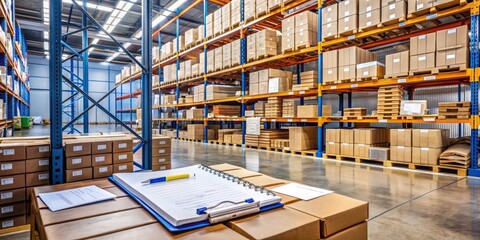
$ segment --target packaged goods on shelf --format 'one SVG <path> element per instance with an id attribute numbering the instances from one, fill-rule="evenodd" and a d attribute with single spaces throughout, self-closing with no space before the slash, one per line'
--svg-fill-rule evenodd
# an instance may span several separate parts
<path id="1" fill-rule="evenodd" d="M 331 105 L 322 105 L 322 116 L 333 116 L 332 107 Z"/>
<path id="2" fill-rule="evenodd" d="M 468 29 L 467 25 L 462 25 L 462 26 L 454 28 L 438 31 L 436 38 L 437 43 L 436 62 L 436 68 L 451 68 L 458 67 L 462 70 L 465 70 L 468 62 Z"/>
<path id="3" fill-rule="evenodd" d="M 310 126 L 308 127 L 290 127 L 289 130 L 289 150 L 294 151 L 300 151 L 316 149 L 317 147 L 317 126 Z"/>
<path id="4" fill-rule="evenodd" d="M 177 38 L 174 38 L 172 42 L 173 42 L 173 51 L 174 53 L 177 52 L 183 51 L 185 48 L 185 39 L 183 35 L 180 35 L 178 38 L 178 47 L 177 44 Z"/>
<path id="5" fill-rule="evenodd" d="M 357 65 L 367 62 L 374 61 L 376 60 L 376 54 L 372 53 L 367 50 L 362 49 L 358 47 L 347 47 L 349 48 L 340 49 L 337 56 L 343 56 L 338 58 L 338 80 L 342 81 L 345 80 L 350 80 L 348 81 L 356 80 L 357 77 L 356 70 Z"/>
<path id="6" fill-rule="evenodd" d="M 256 17 L 259 17 L 265 15 L 268 11 L 268 0 L 256 0 Z"/>
<path id="7" fill-rule="evenodd" d="M 246 134 L 245 137 L 245 145 L 249 146 L 253 146 L 258 147 L 259 145 L 259 135 L 254 135 Z"/>
<path id="8" fill-rule="evenodd" d="M 214 50 L 207 51 L 207 73 L 209 73 L 215 71 L 216 68 L 215 63 L 216 59 L 215 52 L 216 49 L 212 49 Z"/>
<path id="9" fill-rule="evenodd" d="M 288 51 L 294 51 L 295 49 L 295 30 L 296 32 L 295 23 L 295 17 L 289 17 L 282 20 L 282 52 L 284 53 Z"/>
<path id="10" fill-rule="evenodd" d="M 160 84 L 160 80 L 159 75 L 153 75 L 152 78 L 152 87 L 155 87 L 159 85 Z"/>
<path id="11" fill-rule="evenodd" d="M 232 45 L 233 44 L 229 43 L 222 46 L 223 58 L 223 68 L 228 68 L 232 66 L 232 51 L 231 47 Z"/>
<path id="12" fill-rule="evenodd" d="M 204 109 L 190 109 L 186 111 L 186 118 L 189 119 L 195 119 L 204 118 Z"/>
<path id="13" fill-rule="evenodd" d="M 335 37 L 338 33 L 338 4 L 333 4 L 322 9 L 322 39 L 325 39 Z"/>
<path id="14" fill-rule="evenodd" d="M 237 86 L 221 85 L 207 85 L 206 94 L 206 100 L 223 99 L 221 98 L 233 97 L 237 91 L 241 91 L 241 87 Z"/>
<path id="15" fill-rule="evenodd" d="M 153 63 L 155 63 L 159 61 L 160 61 L 160 51 L 158 46 L 156 46 L 152 48 L 152 59 Z"/>
<path id="16" fill-rule="evenodd" d="M 252 34 L 247 36 L 247 61 L 251 61 L 257 59 L 256 50 L 256 35 L 254 34 Z"/>
<path id="17" fill-rule="evenodd" d="M 188 30 L 185 32 L 185 45 L 186 47 L 190 47 L 195 45 L 198 38 L 198 30 L 197 28 L 193 28 Z"/>
<path id="18" fill-rule="evenodd" d="M 244 0 L 244 18 L 247 22 L 248 21 L 255 18 L 256 16 L 256 0 Z"/>
<path id="19" fill-rule="evenodd" d="M 287 91 L 291 89 L 291 79 L 285 78 L 281 78 L 278 77 L 274 78 L 269 78 L 268 83 L 268 93 L 275 93 Z"/>
<path id="20" fill-rule="evenodd" d="M 318 106 L 316 105 L 300 105 L 302 106 L 297 106 L 297 117 L 300 118 L 314 118 L 318 117 Z"/>
<path id="21" fill-rule="evenodd" d="M 289 139 L 272 139 L 271 142 L 271 146 L 272 148 L 281 149 L 289 149 Z"/>
<path id="22" fill-rule="evenodd" d="M 231 142 L 232 144 L 236 144 L 241 145 L 242 143 L 242 138 L 243 138 L 242 134 L 235 133 L 231 135 Z"/>
<path id="23" fill-rule="evenodd" d="M 254 104 L 255 117 L 264 117 L 265 115 L 265 101 L 259 101 Z"/>
<path id="24" fill-rule="evenodd" d="M 199 55 L 199 61 L 198 70 L 198 74 L 202 75 L 203 74 L 205 73 L 205 56 L 204 52 L 201 52 Z M 213 57 L 213 55 L 214 53 L 212 53 L 212 58 L 211 60 L 215 59 Z M 207 58 L 208 56 L 208 51 L 207 53 Z M 212 70 L 213 72 L 213 68 L 212 66 Z M 207 61 L 209 60 L 208 58 Z"/>
<path id="25" fill-rule="evenodd" d="M 199 85 L 197 86 L 191 88 L 191 89 L 194 96 L 193 99 L 194 102 L 197 102 L 204 101 L 204 85 Z"/>
<path id="26" fill-rule="evenodd" d="M 410 38 L 410 75 L 420 72 L 424 71 L 431 72 L 435 67 L 435 63 L 436 37 L 436 33 L 429 33 L 431 34 L 422 35 Z"/>
<path id="27" fill-rule="evenodd" d="M 199 25 L 197 28 L 197 35 L 196 42 L 198 43 L 202 41 L 203 41 L 204 37 L 205 37 L 204 34 L 204 25 Z"/>
<path id="28" fill-rule="evenodd" d="M 277 38 L 276 31 L 274 30 L 269 29 L 265 29 L 263 30 L 258 32 L 254 34 L 256 39 L 255 40 L 255 44 L 256 44 L 255 48 L 256 52 L 256 58 L 266 58 L 268 57 L 277 55 Z"/>
<path id="29" fill-rule="evenodd" d="M 203 140 L 204 132 L 204 125 L 202 124 L 188 124 L 187 127 L 187 131 L 188 139 L 197 140 Z"/>
<path id="30" fill-rule="evenodd" d="M 338 30 L 339 34 L 351 34 L 356 33 L 356 31 L 358 27 L 358 2 L 355 0 L 348 0 L 346 1 L 340 2 L 338 8 L 339 9 L 338 14 L 339 19 L 338 22 Z"/>
<path id="31" fill-rule="evenodd" d="M 234 27 L 238 26 L 240 23 L 240 4 L 241 4 L 240 0 L 233 0 L 229 3 L 231 3 L 231 26 Z"/>
<path id="32" fill-rule="evenodd" d="M 369 159 L 382 160 L 382 161 L 389 160 L 390 154 L 390 148 L 386 147 L 370 147 L 369 152 Z"/>
<path id="33" fill-rule="evenodd" d="M 142 109 L 136 109 L 136 119 L 138 120 L 142 119 Z"/>
<path id="34" fill-rule="evenodd" d="M 400 115 L 404 115 L 415 116 L 415 115 L 419 116 L 426 115 L 427 113 L 427 101 L 425 100 L 403 100 L 401 101 L 400 110 Z"/>
<path id="35" fill-rule="evenodd" d="M 282 5 L 283 0 L 268 0 L 268 7 L 269 11 L 271 11 L 275 9 L 280 8 Z"/>
<path id="36" fill-rule="evenodd" d="M 239 38 L 231 43 L 231 64 L 232 68 L 234 66 L 240 65 L 241 61 L 241 42 Z"/>
<path id="37" fill-rule="evenodd" d="M 410 61 L 409 55 L 409 51 L 405 51 L 403 52 L 386 55 L 386 59 L 385 78 L 394 78 L 408 76 L 409 68 L 410 68 L 409 59 Z"/>
<path id="38" fill-rule="evenodd" d="M 128 65 L 126 68 L 125 66 L 122 70 L 121 75 L 123 79 L 131 76 L 132 75 L 131 70 L 131 69 Z"/>
<path id="39" fill-rule="evenodd" d="M 221 47 L 219 47 L 214 49 L 214 62 L 215 60 L 214 69 L 215 71 L 220 70 L 224 68 L 223 65 L 223 48 Z"/>
<path id="40" fill-rule="evenodd" d="M 161 102 L 160 104 L 162 105 L 173 104 L 176 98 L 176 96 L 174 95 L 161 95 Z"/>
<path id="41" fill-rule="evenodd" d="M 326 129 L 326 137 L 325 142 L 326 150 L 326 154 L 330 154 L 339 155 L 341 154 L 340 148 L 341 149 L 342 138 L 341 137 L 341 129 Z"/>
<path id="42" fill-rule="evenodd" d="M 193 64 L 192 63 L 191 70 L 190 76 L 193 77 L 198 76 L 199 74 L 199 64 L 197 63 Z"/>
<path id="43" fill-rule="evenodd" d="M 231 2 L 229 2 L 224 5 L 223 5 L 221 9 L 222 9 L 222 29 L 223 31 L 227 31 L 230 29 L 231 23 Z"/>
<path id="44" fill-rule="evenodd" d="M 168 42 L 163 45 L 162 44 L 162 49 L 164 45 L 164 48 L 165 58 L 170 57 L 175 51 L 176 53 L 176 48 L 174 48 L 174 43 L 171 41 Z"/>
<path id="45" fill-rule="evenodd" d="M 406 20 L 407 18 L 407 4 L 405 0 L 395 0 L 393 1 L 389 0 L 382 0 L 381 19 L 382 24 L 384 25 L 388 25 L 398 23 Z"/>
<path id="46" fill-rule="evenodd" d="M 213 108 L 213 113 L 215 117 L 236 117 L 240 116 L 240 106 L 222 105 L 215 105 L 211 108 Z"/>
<path id="47" fill-rule="evenodd" d="M 412 129 L 412 161 L 413 163 L 429 165 L 437 165 L 439 156 L 450 142 L 449 136 L 450 134 L 449 129 Z"/>
<path id="48" fill-rule="evenodd" d="M 197 60 L 188 60 L 186 61 L 185 62 L 185 66 L 184 64 L 185 68 L 184 70 L 185 72 L 185 78 L 189 78 L 193 76 L 193 69 L 192 71 L 193 67 L 192 66 L 196 64 L 197 64 Z"/>
<path id="49" fill-rule="evenodd" d="M 433 6 L 433 2 L 435 1 L 425 0 L 408 0 L 408 18 L 412 18 L 416 16 L 419 16 L 424 15 L 430 13 L 430 10 Z"/>
<path id="50" fill-rule="evenodd" d="M 367 144 L 369 145 L 383 143 L 388 143 L 389 141 L 389 129 L 379 128 L 360 128 L 358 129 L 354 129 L 354 143 L 357 144 Z"/>
<path id="51" fill-rule="evenodd" d="M 323 83 L 329 84 L 332 83 L 336 83 L 338 79 L 338 50 L 331 50 L 333 51 L 328 51 L 323 53 L 323 57 L 324 59 L 322 67 L 323 71 Z"/>
<path id="52" fill-rule="evenodd" d="M 314 71 L 309 71 L 300 73 L 300 84 L 293 84 L 292 89 L 294 91 L 308 90 L 310 89 L 317 88 L 318 75 L 317 71 L 313 70 Z M 297 75 L 294 75 L 294 79 L 295 79 L 293 82 L 297 82 L 296 80 Z"/>
<path id="53" fill-rule="evenodd" d="M 255 95 L 259 94 L 259 73 L 258 71 L 256 72 L 250 72 L 249 75 L 249 95 Z"/>
<path id="54" fill-rule="evenodd" d="M 283 104 L 282 117 L 291 118 L 295 118 L 297 114 L 297 106 L 300 105 L 300 99 L 296 98 L 298 99 L 285 99 L 283 100 Z"/>
<path id="55" fill-rule="evenodd" d="M 368 80 L 372 79 L 375 80 L 381 79 L 384 77 L 385 73 L 385 68 L 384 64 L 381 63 L 376 61 L 371 61 L 373 62 L 369 62 L 358 64 L 357 67 L 357 74 L 356 72 L 357 77 L 357 81 L 360 81 L 365 79 Z"/>
<path id="56" fill-rule="evenodd" d="M 440 102 L 438 105 L 438 119 L 469 119 L 470 117 L 471 107 L 471 103 L 469 102 Z"/>
<path id="57" fill-rule="evenodd" d="M 366 116 L 367 114 L 367 109 L 365 108 L 345 108 L 344 111 L 344 116 L 349 117 Z"/>
<path id="58" fill-rule="evenodd" d="M 274 130 L 261 130 L 261 133 L 258 139 L 258 147 L 262 147 L 269 148 L 271 147 L 271 140 L 276 139 L 283 139 L 288 138 L 289 134 L 289 132 L 288 130 L 276 129 Z"/>
<path id="59" fill-rule="evenodd" d="M 185 62 L 180 62 L 178 72 L 178 78 L 179 80 L 183 80 L 185 77 Z"/>
<path id="60" fill-rule="evenodd" d="M 213 35 L 215 36 L 221 33 L 223 29 L 222 28 L 222 8 L 218 8 L 214 13 L 213 30 Z"/>
<path id="61" fill-rule="evenodd" d="M 359 29 L 363 30 L 364 29 L 376 28 L 379 23 L 380 25 L 381 19 L 381 10 L 379 7 L 378 9 L 374 9 L 370 11 L 361 13 L 359 15 L 359 21 L 358 19 L 359 25 Z"/>
<path id="62" fill-rule="evenodd" d="M 301 13 L 296 15 L 295 16 L 295 49 L 306 48 L 317 45 L 318 39 L 317 41 L 318 21 L 318 15 L 310 11 L 305 11 Z"/>
<path id="63" fill-rule="evenodd" d="M 206 21 L 205 28 L 206 34 L 205 38 L 209 38 L 213 36 L 214 34 L 214 13 L 211 13 L 206 16 Z"/>
<path id="64" fill-rule="evenodd" d="M 327 24 L 322 24 L 322 40 L 324 40 L 335 37 L 338 35 L 338 21 L 333 21 L 335 22 L 325 23 Z"/>
<path id="65" fill-rule="evenodd" d="M 218 132 L 218 141 L 220 142 L 224 142 L 224 136 L 226 135 L 230 135 L 236 133 L 241 133 L 242 130 L 240 129 L 219 129 Z"/>
<path id="66" fill-rule="evenodd" d="M 398 116 L 400 112 L 400 108 L 403 95 L 401 87 L 402 86 L 396 85 L 392 86 L 388 86 L 380 87 L 378 91 L 377 115 L 382 118 L 387 117 L 385 118 L 391 117 Z"/>
<path id="67" fill-rule="evenodd" d="M 265 117 L 268 118 L 274 118 L 281 117 L 282 115 L 282 99 L 277 97 L 269 97 L 265 106 Z"/>

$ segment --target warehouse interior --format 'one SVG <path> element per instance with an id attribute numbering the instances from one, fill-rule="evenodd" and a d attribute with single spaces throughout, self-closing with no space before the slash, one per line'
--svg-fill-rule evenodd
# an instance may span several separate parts
<path id="1" fill-rule="evenodd" d="M 65 0 L 0 0 L 0 239 L 131 239 L 140 236 L 144 239 L 314 239 L 337 240 L 391 239 L 480 239 L 480 231 L 479 95 L 480 63 L 480 0 Z"/>

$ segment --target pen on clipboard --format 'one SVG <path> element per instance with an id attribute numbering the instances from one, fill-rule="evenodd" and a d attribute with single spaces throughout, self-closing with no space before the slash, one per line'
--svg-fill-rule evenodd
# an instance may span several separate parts
<path id="1" fill-rule="evenodd" d="M 142 182 L 142 184 L 149 184 L 163 182 L 175 180 L 190 178 L 190 174 L 186 173 L 184 174 L 177 174 L 173 175 L 165 176 L 162 177 L 149 179 Z M 194 176 L 195 178 L 195 173 Z"/>

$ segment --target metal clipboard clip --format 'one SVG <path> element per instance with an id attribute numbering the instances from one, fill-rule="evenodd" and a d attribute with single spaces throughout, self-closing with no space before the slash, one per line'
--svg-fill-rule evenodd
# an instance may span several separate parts
<path id="1" fill-rule="evenodd" d="M 251 214 L 256 213 L 260 211 L 260 203 L 253 200 L 253 198 L 250 198 L 240 202 L 227 201 L 223 201 L 215 205 L 215 206 L 199 208 L 197 210 L 197 214 L 200 215 L 204 214 L 208 214 L 208 219 L 211 224 L 223 222 L 232 219 Z M 217 209 L 220 205 L 224 204 L 229 203 L 233 205 Z"/>

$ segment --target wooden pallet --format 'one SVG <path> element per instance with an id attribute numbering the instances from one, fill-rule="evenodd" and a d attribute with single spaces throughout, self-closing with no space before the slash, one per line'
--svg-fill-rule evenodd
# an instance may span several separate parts
<path id="1" fill-rule="evenodd" d="M 443 4 L 440 4 L 431 8 L 430 11 L 430 13 L 436 13 L 440 10 L 442 10 L 456 6 L 462 6 L 467 4 L 467 0 L 452 0 L 448 2 Z"/>
<path id="2" fill-rule="evenodd" d="M 471 105 L 471 103 L 469 102 L 441 102 L 437 105 L 440 107 L 470 107 Z"/>
<path id="3" fill-rule="evenodd" d="M 341 36 L 347 37 L 355 34 L 358 33 L 358 29 L 353 29 L 348 31 L 340 33 L 338 34 Z"/>
<path id="4" fill-rule="evenodd" d="M 341 36 L 337 34 L 330 36 L 328 36 L 323 38 L 324 41 L 327 41 L 340 38 Z"/>
<path id="5" fill-rule="evenodd" d="M 374 81 L 378 81 L 378 80 L 382 78 L 380 77 L 368 77 L 366 78 L 357 78 L 356 81 L 357 82 Z"/>
<path id="6" fill-rule="evenodd" d="M 386 119 L 390 119 L 394 120 L 397 119 L 401 119 L 401 115 L 400 117 L 398 113 L 397 114 L 391 113 L 377 113 L 377 118 L 380 120 Z"/>
<path id="7" fill-rule="evenodd" d="M 391 25 L 398 24 L 402 22 L 405 22 L 406 21 L 406 17 L 398 17 L 400 18 L 391 19 L 378 24 L 376 27 L 379 28 L 381 28 L 385 26 Z"/>
<path id="8" fill-rule="evenodd" d="M 299 50 L 308 48 L 313 47 L 310 43 L 305 43 L 307 44 L 297 45 L 295 46 L 295 50 Z"/>
<path id="9" fill-rule="evenodd" d="M 460 115 L 457 114 L 453 115 L 440 115 L 439 114 L 438 119 L 442 120 L 449 119 L 469 119 L 470 117 L 470 115 Z"/>
<path id="10" fill-rule="evenodd" d="M 409 76 L 426 75 L 431 75 L 436 73 L 438 71 L 434 68 L 432 69 L 426 69 L 411 71 L 409 71 Z"/>
<path id="11" fill-rule="evenodd" d="M 332 81 L 328 82 L 323 82 L 322 85 L 325 86 L 329 85 L 333 85 L 337 84 L 337 81 Z"/>
<path id="12" fill-rule="evenodd" d="M 258 18 L 269 13 L 269 10 L 267 9 L 264 10 L 256 13 L 256 18 Z"/>
<path id="13" fill-rule="evenodd" d="M 343 79 L 341 80 L 337 80 L 338 83 L 347 83 L 354 82 L 357 80 L 355 79 Z"/>
<path id="14" fill-rule="evenodd" d="M 377 116 L 357 116 L 357 119 L 360 120 L 370 120 L 377 119 Z"/>
<path id="15" fill-rule="evenodd" d="M 454 173 L 458 175 L 459 176 L 467 176 L 467 169 L 463 168 L 453 167 L 449 166 L 433 165 L 427 165 L 415 163 L 400 162 L 396 161 L 386 160 L 384 166 L 387 167 L 407 167 L 408 169 L 415 170 L 423 170 L 432 171 L 436 173 L 444 172 L 449 173 Z"/>
<path id="16" fill-rule="evenodd" d="M 295 52 L 296 48 L 295 50 L 295 47 L 290 47 L 292 48 L 286 48 L 282 49 L 282 52 L 283 54 L 291 52 Z"/>
<path id="17" fill-rule="evenodd" d="M 359 33 L 368 31 L 378 28 L 378 25 L 373 25 L 369 26 L 366 26 L 358 29 L 358 31 Z"/>
<path id="18" fill-rule="evenodd" d="M 438 67 L 434 69 L 434 73 L 439 74 L 437 73 L 452 72 L 459 72 L 466 71 L 467 67 L 466 64 L 459 64 L 457 65 L 450 65 L 446 66 Z"/>
<path id="19" fill-rule="evenodd" d="M 431 9 L 429 8 L 425 8 L 427 9 L 422 9 L 422 10 L 411 13 L 408 14 L 407 17 L 409 19 L 415 18 L 421 16 L 425 15 L 430 14 Z"/>
<path id="20" fill-rule="evenodd" d="M 370 164 L 379 165 L 383 165 L 384 160 L 378 160 L 360 157 L 351 156 L 341 155 L 328 154 L 324 154 L 323 153 L 322 158 L 327 159 L 329 159 L 341 161 L 348 161 L 358 163 Z"/>

